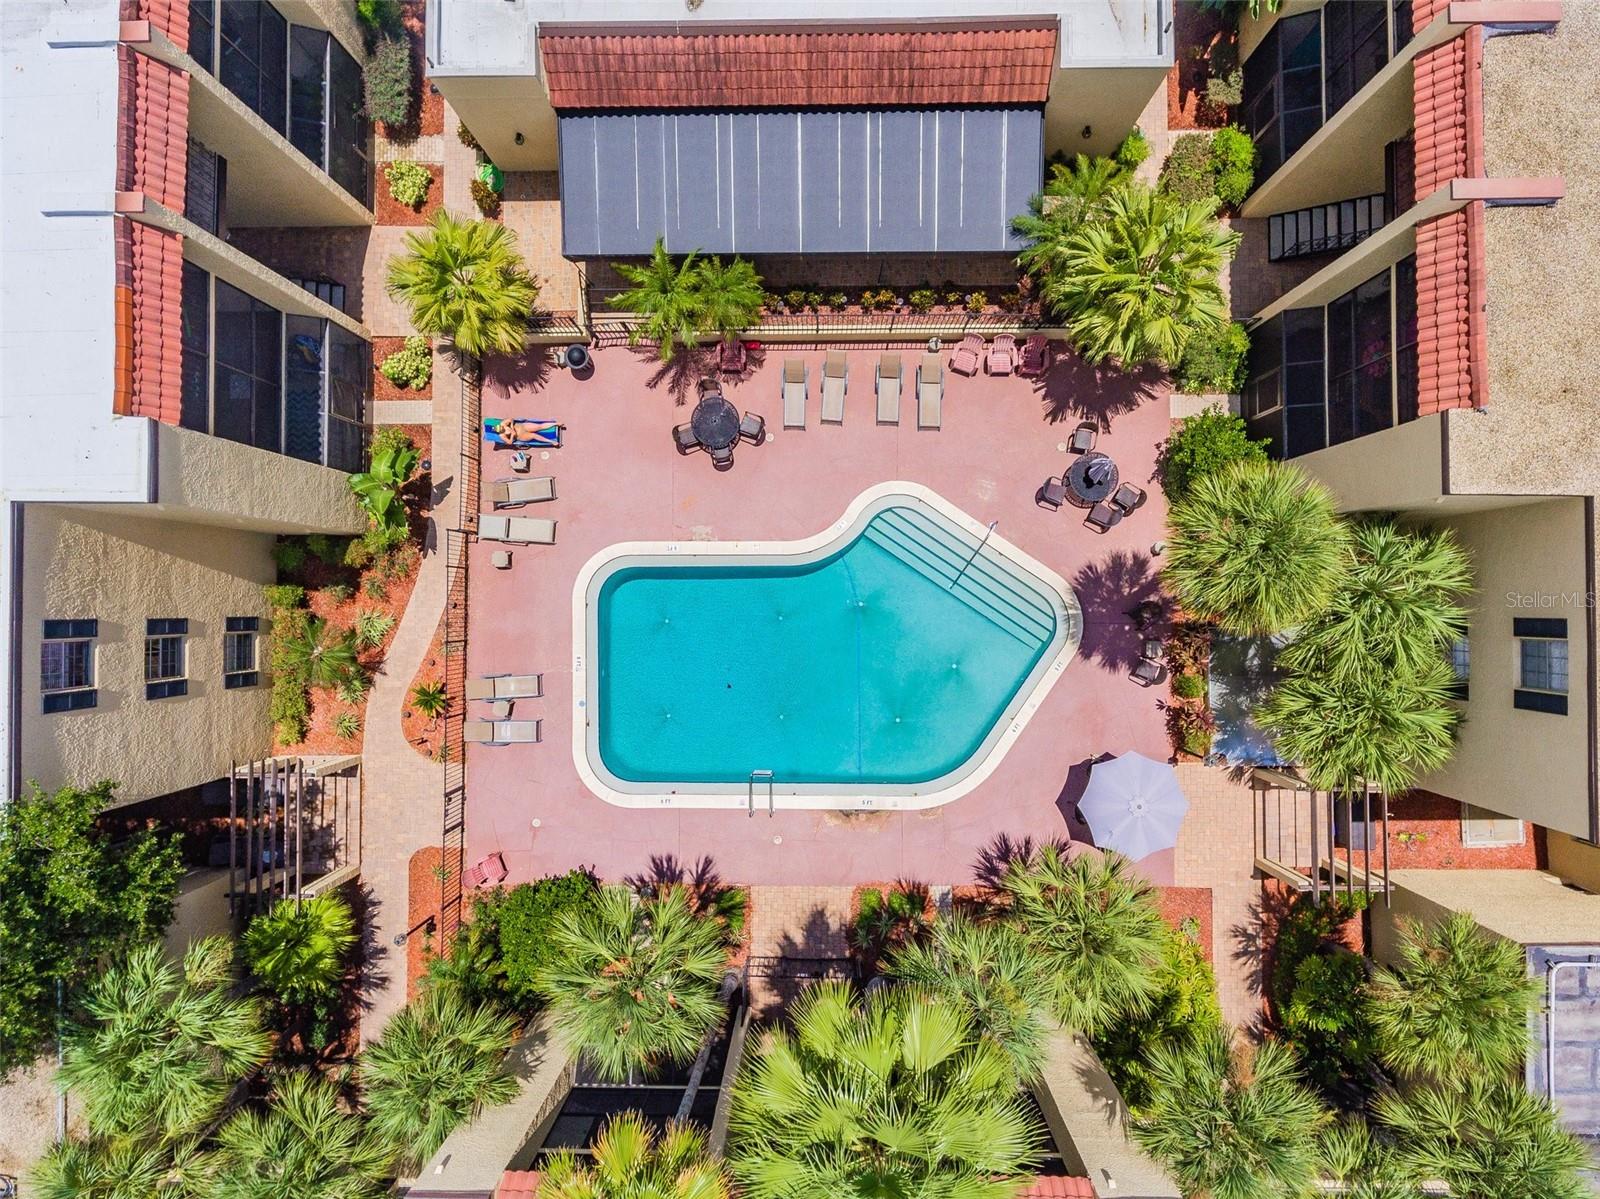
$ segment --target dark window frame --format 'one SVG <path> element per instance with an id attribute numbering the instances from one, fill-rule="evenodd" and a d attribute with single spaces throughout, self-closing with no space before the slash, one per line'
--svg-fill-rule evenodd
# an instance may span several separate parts
<path id="1" fill-rule="evenodd" d="M 223 644 L 223 669 L 225 690 L 257 686 L 260 680 L 259 667 L 259 617 L 226 617 L 225 622 Z M 234 646 L 248 645 L 248 663 L 236 660 Z"/>
<path id="2" fill-rule="evenodd" d="M 186 695 L 188 679 L 188 620 L 184 618 L 147 619 L 144 651 L 144 675 L 146 699 L 156 700 Z"/>
<path id="3" fill-rule="evenodd" d="M 98 689 L 96 679 L 96 644 L 98 637 L 98 621 L 94 619 L 59 620 L 43 620 L 40 659 L 40 677 L 41 704 L 43 714 L 91 709 L 97 706 Z M 51 668 L 45 659 L 56 646 L 69 654 L 81 646 L 84 682 L 74 684 L 69 676 L 65 685 L 49 687 L 47 671 Z"/>

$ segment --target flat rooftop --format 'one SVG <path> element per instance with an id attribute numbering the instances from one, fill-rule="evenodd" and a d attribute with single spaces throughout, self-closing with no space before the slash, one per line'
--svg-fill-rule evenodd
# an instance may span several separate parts
<path id="1" fill-rule="evenodd" d="M 1398 869 L 1390 871 L 1391 884 L 1449 910 L 1469 913 L 1482 928 L 1521 945 L 1586 944 L 1600 941 L 1600 897 L 1565 886 L 1557 876 L 1536 870 L 1452 870 Z"/>

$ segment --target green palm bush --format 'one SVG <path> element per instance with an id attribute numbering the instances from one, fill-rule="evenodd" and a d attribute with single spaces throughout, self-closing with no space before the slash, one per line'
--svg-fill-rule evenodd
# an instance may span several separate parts
<path id="1" fill-rule="evenodd" d="M 357 941 L 356 920 L 348 903 L 335 892 L 326 892 L 307 899 L 278 902 L 271 911 L 252 918 L 241 942 L 246 964 L 265 990 L 282 1003 L 293 1005 L 310 1004 L 336 997 L 351 953 Z"/>
<path id="2" fill-rule="evenodd" d="M 889 957 L 886 972 L 891 979 L 917 987 L 963 1010 L 971 1019 L 976 1035 L 998 1047 L 1019 1079 L 1027 1082 L 1037 1076 L 1043 1064 L 1046 1036 L 1053 1023 L 1050 1014 L 1054 988 L 1042 969 L 1039 955 L 1016 927 L 998 922 L 978 923 L 959 916 L 936 922 L 927 941 L 905 945 Z"/>
<path id="3" fill-rule="evenodd" d="M 1547 1199 L 1593 1199 L 1593 1188 L 1578 1171 L 1594 1168 L 1595 1162 L 1575 1138 L 1559 1126 L 1555 1113 L 1545 1101 L 1529 1092 L 1520 1079 L 1466 1074 L 1454 1083 L 1379 1097 L 1376 1107 L 1377 1120 L 1399 1141 L 1399 1160 L 1414 1177 L 1445 1181 L 1451 1194 L 1466 1199 L 1509 1199 L 1514 1196 Z"/>
<path id="4" fill-rule="evenodd" d="M 1013 918 L 1028 940 L 1052 984 L 1054 1012 L 1067 1027 L 1092 1037 L 1119 1021 L 1145 1015 L 1160 988 L 1157 976 L 1168 931 L 1156 905 L 1154 891 L 1121 854 L 1084 851 L 1069 860 L 1056 846 L 1045 846 L 1032 861 L 1012 862 L 1001 884 L 1011 901 Z"/>
<path id="5" fill-rule="evenodd" d="M 516 233 L 501 223 L 482 220 L 460 220 L 441 209 L 427 230 L 406 235 L 407 252 L 389 260 L 387 282 L 388 293 L 408 306 L 412 324 L 419 334 L 450 337 L 461 352 L 478 358 L 488 353 L 516 354 L 522 351 L 528 320 L 538 296 L 538 287 L 516 249 Z"/>
<path id="6" fill-rule="evenodd" d="M 761 279 L 750 262 L 737 256 L 725 265 L 720 257 L 714 256 L 700 261 L 696 284 L 699 323 L 701 327 L 718 333 L 727 338 L 732 338 L 758 320 L 765 295 Z"/>
<path id="7" fill-rule="evenodd" d="M 409 529 L 409 517 L 400 493 L 420 462 L 420 452 L 406 435 L 397 430 L 385 429 L 374 438 L 370 450 L 368 470 L 348 476 L 348 485 L 368 517 L 377 539 L 387 546 L 403 539 Z"/>
<path id="8" fill-rule="evenodd" d="M 1322 1178 L 1342 1188 L 1337 1192 L 1348 1199 L 1423 1199 L 1422 1181 L 1410 1163 L 1403 1158 L 1390 1138 L 1374 1135 L 1373 1127 L 1363 1115 L 1344 1119 L 1326 1129 L 1320 1148 Z"/>
<path id="9" fill-rule="evenodd" d="M 361 648 L 377 648 L 393 629 L 397 622 L 394 616 L 379 609 L 363 609 L 356 617 L 355 630 L 357 643 Z"/>
<path id="10" fill-rule="evenodd" d="M 212 1199 L 209 1155 L 197 1152 L 192 1141 L 173 1144 L 146 1137 L 94 1137 L 85 1140 L 69 1139 L 55 1144 L 32 1170 L 30 1195 L 43 1199 Z"/>
<path id="11" fill-rule="evenodd" d="M 168 961 L 159 942 L 135 947 L 90 983 L 82 1001 L 83 1018 L 66 1029 L 59 1081 L 78 1094 L 91 1127 L 101 1134 L 132 1137 L 154 1134 L 173 1139 L 200 1128 L 218 1112 L 232 1087 L 267 1058 L 272 1044 L 262 1028 L 258 1003 L 232 994 L 232 943 L 220 935 L 191 943 L 179 965 Z"/>
<path id="12" fill-rule="evenodd" d="M 1212 617 L 1232 632 L 1269 635 L 1296 626 L 1329 607 L 1349 567 L 1349 532 L 1337 514 L 1330 493 L 1294 466 L 1275 461 L 1243 460 L 1190 481 L 1188 493 L 1169 510 L 1169 536 L 1164 578 L 1184 607 L 1197 616 Z"/>
<path id="13" fill-rule="evenodd" d="M 1164 1164 L 1185 1194 L 1218 1199 L 1283 1199 L 1310 1194 L 1320 1166 L 1320 1139 L 1330 1115 L 1299 1079 L 1291 1050 L 1271 1040 L 1259 1046 L 1235 1045 L 1231 1031 L 1217 1028 L 1184 1049 L 1158 1048 L 1150 1057 L 1152 1100 L 1134 1123 L 1134 1137 L 1151 1155 Z"/>
<path id="14" fill-rule="evenodd" d="M 1042 191 L 1031 198 L 1028 212 L 1013 219 L 1013 231 L 1030 243 L 1018 254 L 1017 265 L 1027 273 L 1041 279 L 1059 272 L 1064 251 L 1072 234 L 1097 213 L 1103 202 L 1129 175 L 1129 169 L 1112 158 L 1078 154 L 1068 163 L 1055 163 Z"/>
<path id="15" fill-rule="evenodd" d="M 793 1006 L 793 1032 L 772 1031 L 756 1049 L 733 1085 L 730 1122 L 730 1166 L 746 1199 L 805 1199 L 812 1196 L 893 1196 L 897 1199 L 1010 1199 L 1042 1144 L 1042 1133 L 1023 1104 L 1008 1059 L 995 1043 L 981 1036 L 970 1015 L 958 1005 L 905 988 L 884 988 L 858 1006 L 847 983 L 826 980 L 812 985 Z"/>
<path id="16" fill-rule="evenodd" d="M 316 1074 L 292 1073 L 277 1081 L 266 1111 L 244 1108 L 229 1119 L 217 1134 L 219 1166 L 207 1199 L 375 1199 L 385 1193 L 394 1151 L 369 1134 L 360 1115 L 342 1109 L 337 1088 Z"/>
<path id="17" fill-rule="evenodd" d="M 608 304 L 617 309 L 636 314 L 643 319 L 629 331 L 630 345 L 653 340 L 663 363 L 670 361 L 679 350 L 695 347 L 700 326 L 700 302 L 698 293 L 699 261 L 697 252 L 692 252 L 676 263 L 666 249 L 662 238 L 658 238 L 648 261 L 644 265 L 619 262 L 611 264 L 630 286 L 622 292 L 607 299 Z"/>
<path id="18" fill-rule="evenodd" d="M 300 682 L 302 686 L 337 688 L 359 670 L 359 659 L 354 630 L 338 630 L 321 618 L 311 615 L 293 629 L 291 635 L 275 646 L 273 668 Z"/>
<path id="19" fill-rule="evenodd" d="M 435 720 L 449 708 L 449 695 L 443 680 L 431 680 L 414 685 L 410 695 L 410 701 L 413 707 L 423 715 Z"/>
<path id="20" fill-rule="evenodd" d="M 1539 983 L 1528 976 L 1525 952 L 1519 945 L 1481 930 L 1469 914 L 1457 912 L 1432 925 L 1408 920 L 1402 927 L 1397 969 L 1380 968 L 1370 984 L 1367 1007 L 1381 1057 L 1391 1068 L 1403 1074 L 1446 1080 L 1481 1076 L 1500 1077 L 1521 1069 L 1528 1047 L 1527 1017 L 1539 995 Z"/>
<path id="21" fill-rule="evenodd" d="M 573 1050 L 584 1055 L 602 1076 L 620 1082 L 635 1072 L 651 1073 L 666 1064 L 690 1061 L 724 1013 L 717 994 L 728 961 L 723 929 L 716 921 L 695 916 L 682 889 L 671 889 L 657 898 L 637 901 L 627 887 L 601 887 L 590 905 L 563 911 L 550 934 L 551 959 L 535 976 L 534 985 L 551 1010 L 558 1031 Z"/>
<path id="22" fill-rule="evenodd" d="M 504 1071 L 503 1061 L 514 1034 L 514 1021 L 486 1006 L 471 1006 L 450 988 L 430 988 L 391 1019 L 380 1038 L 363 1053 L 358 1072 L 372 1132 L 398 1155 L 401 1165 L 413 1168 L 430 1158 L 454 1129 L 485 1107 L 507 1102 L 516 1094 L 516 1081 Z"/>
<path id="23" fill-rule="evenodd" d="M 1215 201 L 1186 203 L 1137 183 L 1124 182 L 1098 202 L 1091 218 L 1080 222 L 1056 248 L 1039 250 L 1032 258 L 1046 262 L 1040 278 L 1040 297 L 1064 322 L 1080 355 L 1092 365 L 1112 359 L 1125 368 L 1152 361 L 1177 364 L 1192 330 L 1222 328 L 1228 323 L 1227 306 L 1218 281 L 1220 271 L 1238 244 L 1238 235 L 1225 230 L 1215 221 Z"/>
<path id="24" fill-rule="evenodd" d="M 637 1112 L 615 1114 L 601 1129 L 592 1146 L 592 1157 L 584 1159 L 569 1150 L 554 1153 L 544 1160 L 537 1199 L 728 1199 L 731 1188 L 723 1164 L 709 1152 L 705 1134 L 693 1126 L 670 1123 L 659 1137 Z"/>

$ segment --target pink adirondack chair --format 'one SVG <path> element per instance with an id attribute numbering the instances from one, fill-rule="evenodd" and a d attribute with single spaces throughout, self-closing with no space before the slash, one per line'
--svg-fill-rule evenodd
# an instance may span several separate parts
<path id="1" fill-rule="evenodd" d="M 746 363 L 746 349 L 744 343 L 739 340 L 724 340 L 721 347 L 720 358 L 720 368 L 723 372 L 738 374 L 744 370 Z"/>
<path id="2" fill-rule="evenodd" d="M 479 889 L 484 887 L 497 885 L 507 877 L 508 872 L 501 853 L 496 852 L 487 856 L 474 865 L 466 872 L 464 881 L 469 889 Z"/>
<path id="3" fill-rule="evenodd" d="M 987 372 L 991 375 L 1012 375 L 1016 366 L 1016 338 L 1010 334 L 997 334 L 991 344 L 986 359 Z"/>
<path id="4" fill-rule="evenodd" d="M 1026 340 L 1021 349 L 1018 373 L 1030 376 L 1043 374 L 1049 367 L 1050 355 L 1048 340 L 1042 335 L 1032 335 Z"/>
<path id="5" fill-rule="evenodd" d="M 979 370 L 984 347 L 984 339 L 980 334 L 968 333 L 952 355 L 950 362 L 950 370 L 969 376 L 975 375 Z"/>

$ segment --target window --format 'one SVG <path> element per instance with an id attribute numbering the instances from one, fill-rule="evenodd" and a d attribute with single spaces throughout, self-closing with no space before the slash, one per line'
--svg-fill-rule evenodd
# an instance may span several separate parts
<path id="1" fill-rule="evenodd" d="M 1568 671 L 1567 622 L 1563 619 L 1519 619 L 1514 620 L 1513 632 L 1518 642 L 1518 676 L 1513 705 L 1518 709 L 1559 714 L 1567 713 Z"/>
<path id="2" fill-rule="evenodd" d="M 274 452 L 281 449 L 282 405 L 282 316 L 277 310 L 217 278 L 214 282 L 215 303 L 213 421 L 212 434 Z"/>
<path id="3" fill-rule="evenodd" d="M 326 65 L 330 35 L 322 30 L 297 25 L 290 28 L 289 76 L 289 141 L 317 166 L 325 166 Z"/>
<path id="4" fill-rule="evenodd" d="M 259 682 L 257 663 L 257 638 L 259 630 L 259 617 L 228 617 L 225 622 L 224 643 L 224 683 L 226 689 L 256 686 Z"/>
<path id="5" fill-rule="evenodd" d="M 1391 273 L 1386 269 L 1330 303 L 1327 309 L 1328 444 L 1336 444 L 1390 427 L 1394 422 L 1392 386 Z"/>
<path id="6" fill-rule="evenodd" d="M 282 15 L 266 0 L 226 0 L 220 6 L 221 57 L 220 82 L 278 132 L 286 132 L 288 76 L 288 26 Z"/>
<path id="7" fill-rule="evenodd" d="M 214 55 L 214 21 L 216 0 L 189 0 L 189 26 L 188 51 L 191 57 L 204 69 L 209 72 L 213 71 Z"/>
<path id="8" fill-rule="evenodd" d="M 182 427 L 203 432 L 210 432 L 211 355 L 210 336 L 211 275 L 186 259 L 182 266 L 181 287 L 181 398 L 180 421 Z"/>
<path id="9" fill-rule="evenodd" d="M 1404 423 L 1417 418 L 1419 386 L 1418 366 L 1419 358 L 1418 346 L 1419 330 L 1417 301 L 1416 260 L 1414 253 L 1401 260 L 1395 267 L 1394 299 L 1395 311 L 1395 341 L 1396 413 L 1399 422 Z"/>
<path id="10" fill-rule="evenodd" d="M 186 694 L 185 643 L 188 630 L 186 619 L 147 619 L 145 646 L 146 699 L 162 699 Z"/>
<path id="11" fill-rule="evenodd" d="M 1320 11 L 1279 19 L 1244 65 L 1243 124 L 1258 146 L 1257 182 L 1266 180 L 1313 135 L 1322 123 L 1322 55 Z"/>
<path id="12" fill-rule="evenodd" d="M 328 149 L 328 171 L 335 181 L 365 206 L 371 207 L 372 168 L 368 158 L 369 126 L 366 117 L 361 65 L 335 40 L 331 40 L 329 47 L 328 113 L 327 127 Z"/>
<path id="13" fill-rule="evenodd" d="M 1463 846 L 1470 848 L 1481 848 L 1515 846 L 1523 844 L 1525 840 L 1525 825 L 1520 819 L 1510 818 L 1474 805 L 1463 803 L 1461 807 L 1461 833 Z"/>
<path id="14" fill-rule="evenodd" d="M 1323 38 L 1326 84 L 1326 119 L 1330 118 L 1387 64 L 1389 46 L 1388 17 L 1383 4 L 1365 0 L 1330 0 L 1323 8 Z"/>
<path id="15" fill-rule="evenodd" d="M 43 622 L 40 682 L 44 714 L 93 708 L 97 702 L 94 678 L 94 643 L 97 636 L 97 620 L 47 620 Z"/>
<path id="16" fill-rule="evenodd" d="M 1468 687 L 1470 676 L 1470 646 L 1466 637 L 1460 637 L 1455 639 L 1449 649 L 1449 661 L 1455 675 L 1456 682 L 1452 690 L 1455 697 L 1463 700 L 1468 698 Z"/>

